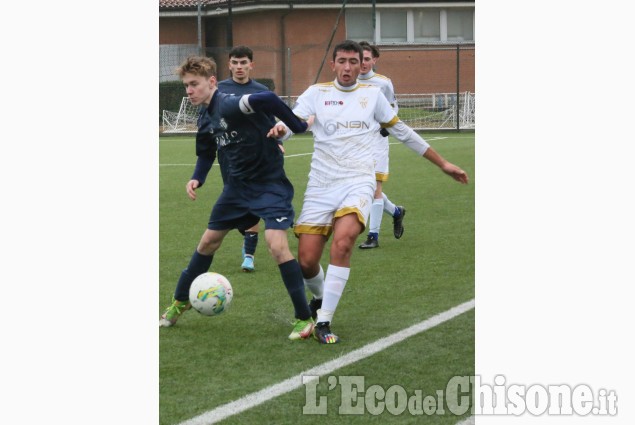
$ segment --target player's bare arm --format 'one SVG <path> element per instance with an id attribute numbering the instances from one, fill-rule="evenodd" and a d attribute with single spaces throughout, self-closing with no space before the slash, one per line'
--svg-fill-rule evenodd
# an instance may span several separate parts
<path id="1" fill-rule="evenodd" d="M 462 169 L 446 160 L 415 132 L 400 120 L 399 120 L 391 126 L 387 128 L 388 132 L 405 145 L 439 167 L 445 173 L 457 181 L 463 184 L 468 184 L 468 176 Z"/>
<path id="2" fill-rule="evenodd" d="M 451 177 L 455 180 L 463 184 L 468 184 L 468 177 L 465 171 L 453 164 L 449 162 L 436 152 L 432 147 L 428 147 L 423 156 L 424 157 L 436 165 L 445 173 Z"/>

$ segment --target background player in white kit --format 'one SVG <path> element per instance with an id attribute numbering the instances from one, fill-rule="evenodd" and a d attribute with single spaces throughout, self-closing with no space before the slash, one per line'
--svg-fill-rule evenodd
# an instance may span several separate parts
<path id="1" fill-rule="evenodd" d="M 314 151 L 301 213 L 295 223 L 294 232 L 299 239 L 298 258 L 307 287 L 314 295 L 314 301 L 321 299 L 321 307 L 317 312 L 317 323 L 314 329 L 314 337 L 322 344 L 338 343 L 339 339 L 329 328 L 350 273 L 350 260 L 356 238 L 364 231 L 375 189 L 375 177 L 373 149 L 377 140 L 374 136 L 383 125 L 397 139 L 436 165 L 444 172 L 460 183 L 467 184 L 468 176 L 462 169 L 444 159 L 409 127 L 399 120 L 389 103 L 377 87 L 357 82 L 364 50 L 357 42 L 347 40 L 335 46 L 331 66 L 336 76 L 336 81 L 310 86 L 298 99 L 293 111 L 299 118 L 313 118 Z M 319 264 L 327 240 L 332 234 L 330 260 L 326 275 Z M 267 135 L 275 137 L 288 137 L 292 133 L 281 123 L 277 123 Z"/>
<path id="2" fill-rule="evenodd" d="M 400 239 L 404 232 L 403 221 L 406 211 L 403 206 L 397 206 L 391 202 L 383 191 L 383 182 L 388 181 L 389 171 L 389 154 L 388 131 L 383 128 L 375 136 L 380 141 L 375 146 L 375 162 L 376 188 L 370 212 L 369 225 L 369 231 L 366 241 L 358 246 L 363 249 L 379 248 L 379 235 L 384 211 L 393 218 L 393 233 L 395 238 Z M 363 40 L 360 44 L 363 49 L 363 58 L 361 64 L 361 70 L 358 80 L 362 83 L 378 86 L 394 110 L 396 116 L 398 113 L 398 107 L 392 82 L 388 77 L 374 72 L 373 68 L 379 56 L 379 51 L 377 47 L 371 45 Z"/>

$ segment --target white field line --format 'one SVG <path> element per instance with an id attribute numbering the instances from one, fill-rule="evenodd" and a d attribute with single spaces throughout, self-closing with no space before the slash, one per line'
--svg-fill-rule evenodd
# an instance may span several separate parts
<path id="1" fill-rule="evenodd" d="M 323 376 L 331 373 L 336 370 L 368 357 L 410 337 L 435 327 L 468 311 L 475 307 L 475 299 L 466 302 L 393 334 L 389 336 L 368 344 L 343 356 L 316 366 L 286 380 L 245 396 L 239 399 L 225 404 L 183 422 L 178 425 L 206 425 L 215 423 L 233 415 L 240 413 L 274 398 L 292 391 L 302 386 L 302 377 L 306 375 L 311 376 Z"/>
<path id="2" fill-rule="evenodd" d="M 172 163 L 168 163 L 166 164 L 159 164 L 159 166 L 184 166 L 193 167 L 196 165 L 192 163 L 190 164 L 182 164 Z M 217 166 L 217 163 L 214 163 L 213 166 Z"/>
<path id="3" fill-rule="evenodd" d="M 195 165 L 194 163 L 186 164 L 181 164 L 169 163 L 167 164 L 158 164 L 161 166 L 185 166 L 194 167 Z M 301 156 L 312 155 L 312 151 L 311 153 L 305 153 L 290 155 L 285 155 L 284 157 L 286 158 L 297 157 Z M 213 166 L 217 166 L 219 164 L 216 162 L 214 162 Z"/>
<path id="4" fill-rule="evenodd" d="M 191 163 L 183 164 L 173 163 L 170 163 L 166 164 L 158 164 L 161 166 L 185 166 L 192 167 L 196 165 Z M 304 153 L 289 155 L 285 155 L 285 158 L 299 157 L 301 156 L 312 155 L 312 152 L 308 153 Z M 438 140 L 448 138 L 446 137 L 435 137 L 437 138 L 426 139 L 427 141 Z M 391 142 L 393 143 L 388 143 L 391 145 L 401 144 L 401 142 Z M 217 166 L 216 162 L 212 165 Z"/>
<path id="5" fill-rule="evenodd" d="M 312 155 L 313 152 L 309 152 L 311 153 L 305 153 L 289 155 L 285 155 L 284 157 L 286 158 L 297 157 L 301 156 Z"/>

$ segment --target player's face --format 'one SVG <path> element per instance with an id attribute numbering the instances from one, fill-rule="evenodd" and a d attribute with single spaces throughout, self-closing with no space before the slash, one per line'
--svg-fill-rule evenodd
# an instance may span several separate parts
<path id="1" fill-rule="evenodd" d="M 354 51 L 344 51 L 340 50 L 336 54 L 335 60 L 331 64 L 332 69 L 335 74 L 339 84 L 345 87 L 354 85 L 360 72 L 360 56 L 358 52 Z"/>
<path id="2" fill-rule="evenodd" d="M 375 64 L 375 60 L 372 56 L 371 52 L 367 50 L 363 50 L 363 59 L 361 65 L 361 72 L 362 74 L 366 74 L 371 71 L 374 64 Z"/>
<path id="3" fill-rule="evenodd" d="M 246 83 L 249 79 L 250 72 L 253 68 L 253 62 L 247 57 L 243 57 L 239 58 L 235 57 L 231 57 L 229 61 L 229 69 L 232 75 L 233 80 L 240 83 Z"/>
<path id="4" fill-rule="evenodd" d="M 214 77 L 205 78 L 204 76 L 195 75 L 187 72 L 182 79 L 188 97 L 192 104 L 196 106 L 203 104 L 208 105 L 216 88 L 216 78 Z"/>

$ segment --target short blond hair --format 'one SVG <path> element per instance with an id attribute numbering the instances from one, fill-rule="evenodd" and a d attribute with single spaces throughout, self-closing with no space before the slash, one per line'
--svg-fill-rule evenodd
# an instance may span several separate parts
<path id="1" fill-rule="evenodd" d="M 194 56 L 189 56 L 177 69 L 177 73 L 181 79 L 188 73 L 198 76 L 202 76 L 206 78 L 216 77 L 217 66 L 214 60 L 208 57 Z"/>

